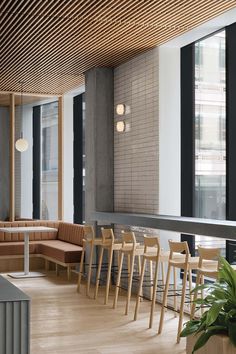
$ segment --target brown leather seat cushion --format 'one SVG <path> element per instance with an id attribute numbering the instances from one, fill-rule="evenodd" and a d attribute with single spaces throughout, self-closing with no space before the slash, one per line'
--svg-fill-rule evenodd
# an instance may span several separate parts
<path id="1" fill-rule="evenodd" d="M 0 256 L 21 255 L 24 255 L 24 242 L 1 242 L 0 245 Z M 30 255 L 31 254 L 36 253 L 36 249 L 37 245 L 36 243 L 30 243 L 29 248 Z"/>
<path id="2" fill-rule="evenodd" d="M 67 242 L 56 240 L 49 240 L 47 241 L 40 241 L 37 247 L 38 248 L 37 253 L 53 258 L 64 263 L 79 263 L 80 261 L 82 251 L 82 247 Z"/>

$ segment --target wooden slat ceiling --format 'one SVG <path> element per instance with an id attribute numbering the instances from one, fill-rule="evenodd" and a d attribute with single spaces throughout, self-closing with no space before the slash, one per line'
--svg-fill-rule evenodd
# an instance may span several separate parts
<path id="1" fill-rule="evenodd" d="M 143 52 L 167 41 L 236 6 L 236 0 L 0 0 L 0 91 L 20 91 L 19 81 L 25 81 L 24 90 L 30 93 L 52 94 L 60 95 L 84 83 L 84 72 L 95 66 L 105 66 L 114 67 Z"/>

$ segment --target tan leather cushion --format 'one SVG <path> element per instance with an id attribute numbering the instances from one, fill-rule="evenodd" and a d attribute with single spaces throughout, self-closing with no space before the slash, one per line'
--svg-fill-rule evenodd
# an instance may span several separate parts
<path id="1" fill-rule="evenodd" d="M 40 241 L 39 245 L 36 247 L 38 247 L 38 251 L 37 253 L 53 258 L 64 263 L 79 263 L 80 261 L 82 251 L 82 247 L 67 242 L 56 240 L 50 240 L 48 241 Z"/>
<path id="2" fill-rule="evenodd" d="M 66 223 L 64 222 L 60 222 L 58 232 L 58 239 L 62 241 L 68 242 L 77 245 L 82 246 L 83 244 L 84 230 L 83 225 Z"/>
<path id="3" fill-rule="evenodd" d="M 0 243 L 0 256 L 21 255 L 25 254 L 24 253 L 24 242 L 14 242 L 10 241 L 12 242 L 6 242 Z M 37 244 L 31 244 L 30 242 L 29 249 L 30 254 L 36 253 Z"/>
<path id="4" fill-rule="evenodd" d="M 34 226 L 44 226 L 49 227 L 58 228 L 60 222 L 54 221 L 38 220 L 40 221 L 26 221 L 4 222 L 0 222 L 0 227 L 15 227 Z M 3 232 L 0 232 L 0 242 L 6 242 L 4 241 L 11 242 L 20 241 L 24 241 L 24 235 L 21 233 L 16 233 L 12 234 Z M 55 232 L 48 232 L 42 233 L 36 232 L 38 233 L 30 233 L 30 241 L 39 240 L 52 240 L 57 238 L 57 233 Z"/>

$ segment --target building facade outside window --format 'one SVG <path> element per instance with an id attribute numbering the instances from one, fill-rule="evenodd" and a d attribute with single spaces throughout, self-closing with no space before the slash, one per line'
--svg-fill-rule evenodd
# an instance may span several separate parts
<path id="1" fill-rule="evenodd" d="M 41 108 L 41 167 L 42 165 L 41 172 L 41 219 L 54 220 L 58 220 L 58 102 L 54 102 L 42 105 Z"/>
<path id="2" fill-rule="evenodd" d="M 219 219 L 226 219 L 226 119 L 226 89 L 225 46 L 225 29 L 205 39 L 201 40 L 194 45 L 195 65 L 194 64 L 195 78 L 195 161 L 194 216 L 202 218 Z M 195 245 L 202 244 L 218 246 L 225 248 L 225 240 L 195 236 Z"/>

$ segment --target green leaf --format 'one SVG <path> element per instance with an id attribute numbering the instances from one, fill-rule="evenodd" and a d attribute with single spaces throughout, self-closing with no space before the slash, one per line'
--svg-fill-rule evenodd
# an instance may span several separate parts
<path id="1" fill-rule="evenodd" d="M 209 303 L 205 300 L 207 299 L 203 299 L 199 298 L 193 301 L 193 302 L 198 305 L 207 304 Z"/>
<path id="2" fill-rule="evenodd" d="M 195 288 L 191 290 L 191 293 L 195 293 L 194 292 L 202 290 L 207 289 L 210 287 L 211 287 L 212 284 L 201 284 L 203 285 L 199 285 L 195 287 Z"/>
<path id="3" fill-rule="evenodd" d="M 218 333 L 223 331 L 227 331 L 227 326 L 223 325 L 213 325 L 215 326 L 211 326 L 206 330 L 209 331 L 214 331 Z"/>
<path id="4" fill-rule="evenodd" d="M 195 344 L 193 349 L 192 354 L 199 349 L 204 346 L 212 335 L 214 335 L 214 332 L 209 331 L 209 332 L 207 331 L 205 332 L 204 332 L 200 335 Z"/>
<path id="5" fill-rule="evenodd" d="M 192 326 L 188 326 L 187 328 L 187 326 L 181 331 L 180 336 L 181 337 L 186 337 L 192 334 L 196 333 L 197 329 L 198 331 L 199 325 L 200 324 L 193 324 Z"/>
<path id="6" fill-rule="evenodd" d="M 226 260 L 222 257 L 220 257 L 220 261 L 221 267 L 219 271 L 219 280 L 223 280 L 227 282 L 231 287 L 233 291 L 233 292 L 236 296 L 236 273 L 235 271 Z"/>
<path id="7" fill-rule="evenodd" d="M 228 301 L 226 300 L 216 300 L 212 305 L 210 309 L 207 313 L 206 324 L 206 326 L 209 326 L 215 322 L 222 308 L 225 304 Z"/>

